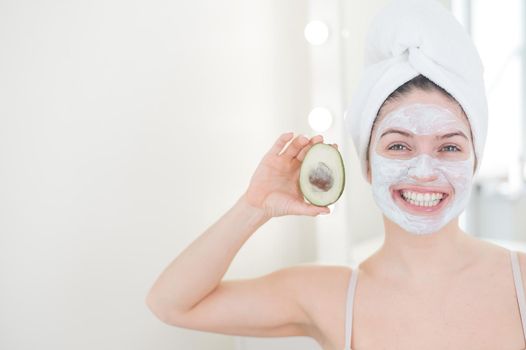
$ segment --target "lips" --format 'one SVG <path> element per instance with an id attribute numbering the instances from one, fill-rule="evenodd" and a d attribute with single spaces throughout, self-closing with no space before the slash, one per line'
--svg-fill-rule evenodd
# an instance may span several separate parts
<path id="1" fill-rule="evenodd" d="M 393 197 L 396 204 L 404 210 L 414 214 L 423 215 L 434 215 L 440 212 L 447 204 L 451 198 L 451 192 L 448 188 L 426 187 L 404 186 L 402 187 L 392 188 L 391 191 Z"/>

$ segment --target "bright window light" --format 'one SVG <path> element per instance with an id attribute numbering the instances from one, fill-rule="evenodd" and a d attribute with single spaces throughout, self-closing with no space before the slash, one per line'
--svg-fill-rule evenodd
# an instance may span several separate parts
<path id="1" fill-rule="evenodd" d="M 503 2 L 479 0 L 453 0 L 452 5 L 453 13 L 461 23 L 467 27 L 483 62 L 484 68 L 484 77 L 487 93 L 489 117 L 488 134 L 480 174 L 484 177 L 501 177 L 506 176 L 516 168 L 521 151 L 521 125 L 521 120 L 523 112 L 522 100 L 523 90 L 521 79 L 523 69 L 521 56 L 522 38 L 522 0 L 510 0 Z M 487 25 L 490 20 L 492 25 Z"/>
<path id="2" fill-rule="evenodd" d="M 315 45 L 320 45 L 326 42 L 328 38 L 329 32 L 327 25 L 321 21 L 316 20 L 309 22 L 306 26 L 304 30 L 304 35 L 306 39 L 310 44 Z"/>
<path id="3" fill-rule="evenodd" d="M 333 117 L 331 113 L 327 108 L 321 107 L 313 108 L 309 114 L 308 119 L 310 127 L 317 132 L 323 132 L 327 130 L 331 127 L 333 121 Z"/>

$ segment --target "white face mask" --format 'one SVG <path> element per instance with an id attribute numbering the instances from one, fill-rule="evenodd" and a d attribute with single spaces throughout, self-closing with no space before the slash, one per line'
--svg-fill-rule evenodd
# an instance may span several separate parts
<path id="1" fill-rule="evenodd" d="M 371 159 L 372 183 L 373 196 L 378 206 L 387 217 L 407 231 L 414 234 L 429 234 L 438 231 L 463 211 L 468 203 L 472 185 L 474 158 L 472 150 L 467 159 L 463 160 L 454 157 L 450 159 L 439 159 L 425 153 L 413 154 L 412 157 L 405 156 L 395 157 L 398 159 L 383 157 L 377 153 L 377 146 L 384 131 L 391 128 L 411 133 L 415 135 L 441 135 L 452 132 L 460 131 L 469 136 L 469 129 L 456 117 L 448 110 L 440 106 L 425 104 L 413 104 L 393 111 L 383 119 L 378 127 L 375 140 L 370 144 L 373 149 Z M 449 193 L 441 200 L 440 193 Z M 430 194 L 416 195 L 417 192 L 426 192 Z M 439 193 L 438 197 L 431 195 L 431 193 Z"/>

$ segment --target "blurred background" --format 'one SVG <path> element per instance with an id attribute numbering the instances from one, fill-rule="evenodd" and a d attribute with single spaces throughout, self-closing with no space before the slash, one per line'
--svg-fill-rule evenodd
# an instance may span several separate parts
<path id="1" fill-rule="evenodd" d="M 343 196 L 332 207 L 332 215 L 320 217 L 283 217 L 271 220 L 245 243 L 224 278 L 252 278 L 286 266 L 308 263 L 357 265 L 383 243 L 383 224 L 367 183 L 362 179 L 352 142 L 343 127 L 343 114 L 362 70 L 365 33 L 371 18 L 388 0 L 327 0 L 127 1 L 120 0 L 46 1 L 2 0 L 0 6 L 0 349 L 202 349 L 231 350 L 284 349 L 319 349 L 313 340 L 303 337 L 266 339 L 214 334 L 167 326 L 156 319 L 145 305 L 145 296 L 158 275 L 183 249 L 228 210 L 245 190 L 259 161 L 280 134 L 289 131 L 310 136 L 324 134 L 325 143 L 337 143 L 345 160 L 347 180 Z M 488 143 L 469 207 L 460 222 L 470 234 L 516 249 L 526 250 L 526 196 L 525 192 L 526 110 L 525 8 L 522 1 L 442 0 L 471 35 L 484 61 L 490 113 Z"/>

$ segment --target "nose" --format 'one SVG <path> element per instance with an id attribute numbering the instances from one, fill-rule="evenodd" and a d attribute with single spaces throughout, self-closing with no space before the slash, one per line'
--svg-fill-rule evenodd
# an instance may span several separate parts
<path id="1" fill-rule="evenodd" d="M 408 176 L 417 181 L 422 182 L 431 182 L 437 179 L 437 175 L 436 170 L 432 164 L 432 160 L 430 156 L 424 154 L 418 157 L 416 163 L 409 167 L 408 172 Z"/>

